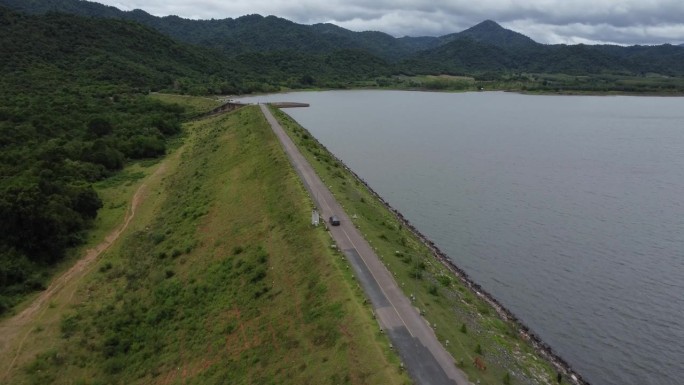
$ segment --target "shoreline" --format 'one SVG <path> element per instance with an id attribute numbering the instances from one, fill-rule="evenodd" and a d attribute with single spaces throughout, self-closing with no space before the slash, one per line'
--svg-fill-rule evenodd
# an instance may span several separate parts
<path id="1" fill-rule="evenodd" d="M 597 96 L 614 97 L 618 96 L 639 97 L 662 97 L 667 98 L 684 97 L 684 93 L 656 93 L 646 92 L 642 93 L 632 92 L 604 91 L 606 92 L 581 91 L 577 90 L 557 91 L 550 91 L 546 92 L 542 91 L 516 90 L 499 90 L 502 92 L 506 92 L 515 93 L 523 95 L 558 96 Z"/>
<path id="2" fill-rule="evenodd" d="M 432 256 L 450 271 L 475 295 L 482 299 L 491 306 L 502 320 L 513 324 L 522 338 L 527 341 L 540 356 L 551 364 L 557 372 L 562 374 L 566 380 L 576 385 L 591 385 L 579 373 L 574 370 L 570 364 L 561 357 L 533 331 L 509 310 L 505 307 L 492 295 L 473 280 L 449 258 L 447 254 L 441 251 L 437 245 L 410 223 L 399 211 L 394 208 L 368 184 L 365 180 L 360 177 L 340 159 L 321 143 L 305 128 L 300 125 L 317 143 L 324 150 L 348 172 L 354 179 L 360 183 L 404 226 L 421 242 L 430 250 Z"/>
<path id="3" fill-rule="evenodd" d="M 353 87 L 342 88 L 316 88 L 286 89 L 275 92 L 261 92 L 238 95 L 217 95 L 220 99 L 238 101 L 242 98 L 248 98 L 267 95 L 312 92 L 341 91 L 375 90 L 380 91 L 403 91 L 422 92 L 445 93 L 470 93 L 493 92 L 504 92 L 535 96 L 535 95 L 552 96 L 604 96 L 608 97 L 613 96 L 646 97 L 684 98 L 684 91 L 680 92 L 625 92 L 616 90 L 600 91 L 590 91 L 569 89 L 560 91 L 548 90 L 549 91 L 535 90 L 511 89 L 502 88 L 498 89 L 448 89 L 438 90 L 426 88 L 401 88 L 370 86 L 363 86 Z"/>

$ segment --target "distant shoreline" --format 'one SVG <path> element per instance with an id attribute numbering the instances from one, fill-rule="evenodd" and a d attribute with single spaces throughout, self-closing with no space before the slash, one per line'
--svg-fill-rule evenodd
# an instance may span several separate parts
<path id="1" fill-rule="evenodd" d="M 648 97 L 684 97 L 684 93 L 635 93 L 611 91 L 601 92 L 578 91 L 574 91 L 546 92 L 527 91 L 515 90 L 501 90 L 501 91 L 521 94 L 526 95 L 535 95 L 558 96 L 617 96 Z"/>
<path id="2" fill-rule="evenodd" d="M 348 88 L 318 88 L 296 89 L 283 90 L 276 92 L 261 92 L 238 95 L 222 95 L 218 97 L 225 100 L 238 100 L 241 98 L 245 98 L 276 94 L 312 92 L 341 91 L 355 91 L 359 90 L 382 91 L 399 91 L 420 92 L 443 93 L 475 93 L 498 92 L 516 93 L 522 95 L 565 96 L 619 96 L 642 97 L 680 97 L 684 98 L 684 92 L 680 93 L 658 93 L 646 92 L 642 93 L 613 91 L 576 91 L 572 90 L 558 91 L 536 91 L 511 89 L 457 90 L 437 90 L 425 88 L 399 88 L 377 87 L 352 87 Z"/>

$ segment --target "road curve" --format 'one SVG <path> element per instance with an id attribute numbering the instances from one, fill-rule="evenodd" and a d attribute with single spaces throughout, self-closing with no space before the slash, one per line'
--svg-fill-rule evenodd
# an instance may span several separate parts
<path id="1" fill-rule="evenodd" d="M 261 109 L 284 148 L 292 164 L 320 211 L 323 219 L 335 214 L 340 220 L 340 226 L 331 226 L 330 231 L 338 247 L 347 257 L 372 304 L 381 326 L 386 332 L 401 357 L 408 372 L 417 384 L 434 385 L 448 384 L 465 385 L 470 384 L 465 374 L 455 366 L 453 357 L 443 348 L 430 327 L 402 292 L 391 274 L 353 224 L 344 210 L 321 180 L 265 105 L 261 104 Z"/>

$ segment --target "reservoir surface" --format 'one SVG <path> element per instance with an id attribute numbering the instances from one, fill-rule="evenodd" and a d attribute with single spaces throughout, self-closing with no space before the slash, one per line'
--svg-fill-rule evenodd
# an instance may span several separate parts
<path id="1" fill-rule="evenodd" d="M 310 107 L 285 110 L 445 252 L 451 259 L 535 332 L 592 384 L 681 384 L 684 379 L 684 98 L 613 96 L 542 96 L 495 92 L 473 93 L 435 93 L 400 91 L 327 91 L 271 95 L 240 99 L 245 102 L 288 101 L 310 103 Z"/>

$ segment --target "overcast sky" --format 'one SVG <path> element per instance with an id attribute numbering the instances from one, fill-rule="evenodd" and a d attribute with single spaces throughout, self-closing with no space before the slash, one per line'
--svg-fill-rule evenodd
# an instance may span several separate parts
<path id="1" fill-rule="evenodd" d="M 684 0 L 420 0 L 167 0 L 97 0 L 102 3 L 124 10 L 142 9 L 156 16 L 176 15 L 191 19 L 234 18 L 248 14 L 275 15 L 303 24 L 328 22 L 354 31 L 373 30 L 385 32 L 395 36 L 438 36 L 464 30 L 486 19 L 494 20 L 503 26 L 524 34 L 541 43 L 564 43 L 571 44 L 584 43 L 643 44 L 684 43 Z"/>

